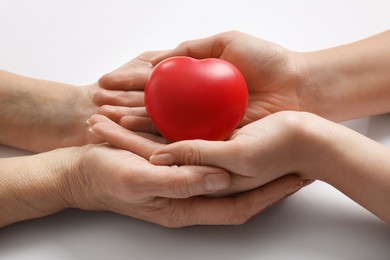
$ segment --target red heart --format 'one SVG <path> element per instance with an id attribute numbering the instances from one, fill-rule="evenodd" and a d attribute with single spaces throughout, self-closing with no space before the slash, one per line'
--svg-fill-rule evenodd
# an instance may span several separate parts
<path id="1" fill-rule="evenodd" d="M 240 72 L 236 67 L 224 60 L 211 58 L 200 60 L 187 57 L 173 57 L 160 62 L 153 70 L 145 86 L 145 102 L 147 111 L 155 126 L 164 137 L 170 141 L 176 141 L 190 139 L 221 140 L 225 140 L 238 125 L 245 113 L 247 105 L 248 94 L 245 80 Z"/>

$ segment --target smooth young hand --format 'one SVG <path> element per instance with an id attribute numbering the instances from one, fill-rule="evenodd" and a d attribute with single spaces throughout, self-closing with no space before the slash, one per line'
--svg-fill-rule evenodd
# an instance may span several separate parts
<path id="1" fill-rule="evenodd" d="M 136 69 L 128 64 L 115 71 L 104 76 L 99 82 L 102 88 L 112 91 L 118 89 L 122 91 L 142 90 L 152 67 L 162 60 L 172 56 L 189 56 L 200 59 L 207 58 L 220 58 L 228 61 L 235 65 L 243 74 L 247 83 L 249 95 L 249 101 L 247 113 L 241 123 L 242 126 L 275 112 L 289 110 L 310 112 L 334 121 L 341 121 L 390 112 L 389 69 L 390 71 L 390 30 L 363 40 L 338 47 L 311 52 L 295 52 L 274 44 L 240 32 L 233 31 L 219 34 L 207 38 L 184 42 L 172 51 L 148 53 Z M 122 109 L 121 112 L 100 112 L 131 130 L 157 133 L 152 123 L 145 114 L 145 109 L 140 114 L 136 111 Z M 98 106 L 106 104 L 117 106 L 124 106 L 122 101 L 113 99 L 103 100 Z M 119 119 L 124 116 L 123 121 Z"/>
<path id="2" fill-rule="evenodd" d="M 117 70 L 102 77 L 99 83 L 102 88 L 109 90 L 122 90 L 130 91 L 143 89 L 145 83 L 154 65 L 166 58 L 173 56 L 189 56 L 200 59 L 205 58 L 220 58 L 228 61 L 235 65 L 243 74 L 247 82 L 249 97 L 248 109 L 241 124 L 244 125 L 275 112 L 288 109 L 291 110 L 303 110 L 301 87 L 303 83 L 303 76 L 298 65 L 293 53 L 275 44 L 261 40 L 249 35 L 238 32 L 229 32 L 199 40 L 185 42 L 175 49 L 171 51 L 155 53 L 149 53 L 154 55 L 144 56 L 150 60 L 144 60 L 143 68 L 135 68 L 132 66 L 126 65 Z M 133 115 L 127 112 L 123 108 L 120 113 L 116 116 L 103 110 L 99 112 L 113 120 L 118 122 L 118 116 Z M 101 105 L 107 104 L 117 106 L 122 106 L 125 104 L 119 100 L 102 100 L 96 104 Z M 130 122 L 129 124 L 121 122 L 121 125 L 134 131 L 138 131 L 140 129 L 133 129 L 137 125 Z M 146 128 L 152 128 L 152 132 L 156 132 L 150 123 Z M 133 83 L 137 80 L 137 84 Z"/>
<path id="3" fill-rule="evenodd" d="M 101 138 L 122 149 L 145 151 L 140 155 L 147 159 L 150 154 L 150 161 L 157 165 L 201 165 L 217 167 L 225 169 L 231 173 L 231 185 L 225 190 L 221 191 L 216 195 L 227 195 L 252 189 L 286 175 L 293 174 L 297 175 L 302 179 L 315 179 L 327 182 L 390 224 L 390 208 L 386 206 L 390 204 L 390 197 L 386 195 L 390 189 L 390 149 L 350 129 L 312 114 L 304 112 L 285 111 L 273 114 L 239 129 L 228 141 L 214 141 L 192 140 L 178 142 L 167 145 L 144 139 L 133 133 L 100 116 L 95 116 L 96 124 L 92 126 L 93 131 Z"/>
<path id="4" fill-rule="evenodd" d="M 233 31 L 223 33 L 210 37 L 202 39 L 184 42 L 172 51 L 165 52 L 156 57 L 152 61 L 153 65 L 171 56 L 188 56 L 199 59 L 210 58 L 219 58 L 227 61 L 235 65 L 241 72 L 246 80 L 249 96 L 248 108 L 241 125 L 245 125 L 269 114 L 283 110 L 305 110 L 304 97 L 301 95 L 307 95 L 301 90 L 305 79 L 294 53 L 280 46 L 240 32 Z"/>
<path id="5" fill-rule="evenodd" d="M 131 151 L 138 154 L 143 158 L 148 159 L 159 149 L 164 149 L 165 140 L 160 137 L 156 136 L 153 137 L 148 134 L 146 139 L 116 124 L 104 116 L 98 115 L 94 115 L 89 120 L 92 125 L 91 130 L 100 138 L 108 142 L 114 146 L 122 149 Z M 248 178 L 249 176 L 244 177 L 234 174 L 230 177 L 232 178 L 230 186 L 222 191 L 215 193 L 209 195 L 212 196 L 220 196 L 233 195 L 239 192 L 258 187 L 271 181 L 271 179 L 277 179 L 277 177 L 266 176 L 253 178 Z M 290 194 L 290 190 L 281 191 L 275 185 L 275 190 L 270 189 L 270 183 L 260 188 L 267 189 L 268 194 L 265 195 L 273 198 L 275 197 L 281 198 Z M 187 154 L 192 155 L 191 151 L 187 151 L 186 157 L 191 160 L 192 160 Z M 225 142 L 217 142 L 219 145 Z M 279 181 L 287 177 L 282 177 Z M 192 161 L 193 164 L 198 162 Z M 172 164 L 175 160 L 171 160 Z"/>
<path id="6" fill-rule="evenodd" d="M 285 110 L 304 111 L 313 113 L 334 121 L 341 121 L 390 112 L 390 73 L 390 30 L 366 39 L 338 47 L 311 52 L 295 52 L 274 44 L 243 33 L 234 31 L 222 33 L 208 38 L 183 42 L 174 50 L 162 53 L 151 61 L 154 65 L 166 58 L 173 56 L 189 56 L 200 59 L 207 58 L 218 58 L 226 60 L 235 65 L 243 74 L 247 83 L 249 95 L 249 101 L 247 114 L 243 120 L 242 126 L 272 113 Z"/>

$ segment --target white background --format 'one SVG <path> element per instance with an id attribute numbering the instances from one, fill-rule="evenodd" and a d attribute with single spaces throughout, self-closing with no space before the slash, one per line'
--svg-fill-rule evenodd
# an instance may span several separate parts
<path id="1" fill-rule="evenodd" d="M 94 82 L 102 75 L 116 68 L 144 51 L 173 48 L 182 41 L 211 35 L 233 29 L 246 32 L 297 51 L 309 51 L 331 47 L 361 39 L 390 28 L 390 1 L 329 0 L 323 1 L 259 1 L 252 0 L 224 1 L 179 1 L 59 0 L 55 1 L 35 0 L 0 0 L 0 69 L 34 77 L 80 85 Z M 333 188 L 323 183 L 316 182 L 242 226 L 200 226 L 178 229 L 170 229 L 111 213 L 70 210 L 45 218 L 23 222 L 0 229 L 0 259 L 390 259 L 390 230 L 384 223 Z M 348 126 L 378 141 L 390 146 L 390 114 L 344 123 Z M 0 157 L 21 155 L 25 152 L 6 147 L 0 147 Z"/>

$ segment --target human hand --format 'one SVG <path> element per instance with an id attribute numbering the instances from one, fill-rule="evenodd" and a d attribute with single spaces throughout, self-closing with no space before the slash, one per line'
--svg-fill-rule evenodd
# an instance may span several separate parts
<path id="1" fill-rule="evenodd" d="M 126 128 L 135 131 L 157 134 L 158 133 L 148 115 L 144 103 L 144 86 L 153 68 L 150 60 L 157 55 L 161 54 L 161 51 L 154 51 L 150 52 L 146 52 L 138 56 L 126 64 L 100 78 L 98 83 L 101 88 L 93 95 L 93 102 L 99 107 L 97 113 L 107 117 Z"/>
<path id="2" fill-rule="evenodd" d="M 41 152 L 55 149 L 61 147 L 75 146 L 90 143 L 98 142 L 97 138 L 89 133 L 86 121 L 91 115 L 95 113 L 96 107 L 92 102 L 92 96 L 98 87 L 95 83 L 84 87 L 78 87 L 67 84 L 37 79 L 26 77 L 3 71 L 0 71 L 0 90 L 3 94 L 0 97 L 1 108 L 0 109 L 0 120 L 2 124 L 0 139 L 0 143 L 19 148 L 36 152 Z"/>
<path id="3" fill-rule="evenodd" d="M 266 186 L 238 196 L 227 198 L 208 198 L 196 195 L 211 194 L 216 191 L 226 188 L 230 182 L 229 174 L 224 170 L 210 167 L 188 166 L 154 166 L 144 159 L 130 152 L 118 149 L 102 144 L 92 144 L 81 147 L 69 147 L 29 156 L 1 159 L 0 170 L 1 179 L 0 186 L 0 200 L 2 207 L 0 214 L 0 227 L 24 220 L 46 216 L 68 208 L 79 208 L 87 210 L 107 210 L 141 219 L 169 227 L 177 227 L 201 224 L 213 224 L 220 225 L 241 224 L 282 198 L 288 193 L 300 188 L 301 182 L 297 176 L 289 176 L 273 182 Z"/>
<path id="4" fill-rule="evenodd" d="M 231 184 L 229 188 L 214 195 L 225 195 L 257 187 L 286 174 L 294 174 L 300 177 L 306 185 L 313 180 L 321 180 L 333 186 L 379 217 L 386 222 L 390 224 L 390 208 L 383 205 L 389 205 L 390 201 L 388 194 L 390 187 L 390 163 L 388 159 L 390 154 L 389 148 L 366 137 L 348 128 L 310 113 L 302 112 L 284 111 L 273 114 L 243 127 L 235 132 L 229 141 L 221 142 L 198 140 L 188 140 L 161 146 L 155 149 L 149 160 L 156 165 L 206 165 L 225 169 L 231 173 Z M 106 133 L 102 134 L 103 139 L 108 139 Z"/>
<path id="5" fill-rule="evenodd" d="M 44 129 L 41 124 L 31 124 L 24 129 L 28 128 L 30 133 L 35 133 L 37 137 L 29 138 L 29 142 L 23 141 L 21 145 L 12 143 L 12 145 L 31 150 L 41 152 L 61 147 L 76 146 L 102 142 L 96 136 L 91 134 L 88 130 L 89 126 L 86 122 L 89 117 L 97 112 L 105 115 L 131 129 L 136 130 L 155 133 L 156 132 L 144 108 L 143 93 L 142 89 L 151 69 L 150 58 L 159 54 L 161 52 L 149 52 L 141 55 L 131 61 L 125 65 L 104 76 L 96 83 L 80 87 L 76 87 L 58 83 L 28 79 L 24 79 L 23 85 L 37 85 L 33 88 L 34 93 L 45 93 L 44 97 L 39 97 L 38 103 L 43 104 L 49 104 L 46 106 L 39 106 L 36 115 L 32 116 L 28 111 L 20 111 L 21 117 L 25 118 L 22 122 L 37 121 L 41 121 L 45 123 Z M 32 101 L 26 100 L 21 108 L 25 107 L 31 109 L 28 105 Z M 100 88 L 99 84 L 106 87 L 107 89 Z M 34 109 L 38 106 L 35 104 L 31 104 L 31 106 L 35 105 Z M 45 135 L 44 139 L 39 137 Z M 22 138 L 15 138 L 16 141 Z M 37 89 L 38 86 L 43 90 Z M 113 86 L 111 90 L 109 86 Z M 119 90 L 122 88 L 126 90 Z"/>
<path id="6" fill-rule="evenodd" d="M 278 112 L 240 128 L 231 136 L 230 140 L 224 142 L 220 142 L 200 140 L 188 140 L 165 145 L 155 150 L 150 158 L 151 163 L 158 165 L 208 165 L 223 168 L 232 173 L 232 183 L 230 187 L 220 193 L 236 193 L 258 187 L 287 174 L 294 174 L 298 175 L 303 179 L 307 179 L 311 178 L 305 170 L 305 160 L 309 149 L 306 145 L 308 142 L 300 124 L 305 120 L 303 116 L 288 112 Z"/>
<path id="7" fill-rule="evenodd" d="M 235 65 L 242 73 L 247 83 L 249 95 L 248 109 L 241 123 L 242 126 L 273 113 L 284 110 L 308 110 L 307 105 L 313 95 L 311 88 L 305 88 L 304 86 L 306 76 L 302 69 L 304 65 L 300 59 L 298 59 L 298 54 L 277 45 L 254 37 L 240 32 L 231 31 L 223 33 L 207 38 L 184 42 L 173 50 L 161 53 L 160 55 L 152 59 L 152 64 L 155 65 L 159 62 L 171 56 L 188 56 L 199 59 L 210 58 L 218 58 L 223 59 Z"/>
<path id="8" fill-rule="evenodd" d="M 244 125 L 275 112 L 283 110 L 301 110 L 300 96 L 301 92 L 302 75 L 296 63 L 293 53 L 275 44 L 258 39 L 240 32 L 228 32 L 200 40 L 184 42 L 172 51 L 149 53 L 138 57 L 137 66 L 130 65 L 133 61 L 117 70 L 102 77 L 99 81 L 100 86 L 111 91 L 120 89 L 122 97 L 126 95 L 124 91 L 142 90 L 154 65 L 166 58 L 173 56 L 189 56 L 200 59 L 207 58 L 220 58 L 228 61 L 236 66 L 243 74 L 246 79 L 249 95 L 248 109 L 240 125 Z M 116 108 L 110 106 L 107 110 L 104 106 L 97 112 L 106 116 L 128 129 L 138 131 L 138 125 L 144 125 L 143 130 L 156 133 L 151 121 L 143 119 L 141 124 L 132 122 L 139 114 L 122 107 L 127 104 L 119 99 L 105 97 L 99 92 L 94 96 L 98 96 L 99 102 L 94 103 L 100 106 L 106 105 L 120 106 Z"/>
<path id="9" fill-rule="evenodd" d="M 390 112 L 390 95 L 388 90 L 389 82 L 388 72 L 390 67 L 390 30 L 356 42 L 327 49 L 307 52 L 294 52 L 277 45 L 240 32 L 227 32 L 203 39 L 184 42 L 175 49 L 171 51 L 163 53 L 152 60 L 153 65 L 171 56 L 189 56 L 200 59 L 213 57 L 226 60 L 234 64 L 243 74 L 247 82 L 249 97 L 248 111 L 242 122 L 242 126 L 271 113 L 284 110 L 307 111 L 333 121 L 343 121 Z"/>
<path id="10" fill-rule="evenodd" d="M 79 146 L 87 144 L 92 144 L 101 143 L 102 141 L 94 135 L 89 132 L 89 124 L 85 121 L 92 115 L 96 113 L 97 107 L 93 104 L 92 99 L 93 95 L 98 91 L 99 87 L 96 83 L 84 86 L 76 87 L 77 94 L 73 96 L 64 95 L 63 102 L 60 103 L 66 104 L 66 108 L 57 108 L 53 117 L 51 120 L 46 121 L 47 128 L 41 130 L 55 133 L 55 137 L 53 139 L 47 138 L 39 138 L 39 143 L 36 144 L 50 147 L 39 151 L 44 151 L 62 147 Z M 44 144 L 47 142 L 52 142 L 52 144 Z"/>
<path id="11" fill-rule="evenodd" d="M 226 189 L 220 192 L 212 194 L 214 196 L 230 195 L 255 188 L 274 180 L 283 175 L 293 174 L 296 172 L 287 170 L 294 161 L 293 157 L 290 162 L 285 161 L 283 166 L 276 156 L 281 155 L 279 148 L 287 154 L 287 150 L 293 141 L 289 139 L 293 134 L 288 135 L 289 127 L 289 122 L 282 123 L 284 119 L 284 115 L 279 115 L 280 119 L 267 118 L 259 126 L 252 124 L 239 130 L 232 138 L 232 140 L 224 142 L 217 142 L 197 140 L 177 142 L 166 146 L 162 137 L 149 137 L 145 139 L 134 133 L 116 124 L 105 117 L 98 115 L 94 115 L 90 120 L 92 125 L 91 129 L 100 138 L 119 148 L 134 152 L 156 164 L 167 165 L 197 164 L 208 165 L 224 168 L 233 173 L 231 177 L 231 185 Z M 267 157 L 263 156 L 257 165 L 253 163 L 258 160 L 254 155 L 256 151 L 251 151 L 251 153 L 241 153 L 249 147 L 253 148 L 254 141 L 264 143 L 258 148 L 267 151 Z M 238 166 L 237 154 L 248 154 L 247 161 L 242 160 Z M 256 134 L 259 129 L 265 133 L 264 140 L 256 140 Z M 257 167 L 264 169 L 264 173 L 260 175 Z M 197 156 L 210 156 L 205 160 L 201 159 Z M 172 151 L 173 155 L 167 157 L 167 153 Z M 276 167 L 272 164 L 276 162 Z M 250 159 L 250 154 L 253 155 Z M 263 129 L 260 128 L 264 125 Z M 246 163 L 250 164 L 245 166 Z"/>
<path id="12" fill-rule="evenodd" d="M 305 110 L 305 103 L 301 101 L 309 94 L 309 90 L 302 87 L 305 75 L 300 69 L 299 59 L 296 58 L 297 54 L 272 43 L 264 41 L 240 32 L 227 32 L 203 39 L 185 42 L 172 51 L 147 53 L 136 58 L 136 66 L 130 65 L 132 61 L 119 69 L 102 77 L 99 83 L 101 87 L 110 91 L 121 90 L 122 96 L 128 95 L 124 91 L 142 90 L 154 65 L 166 58 L 173 56 L 189 56 L 200 59 L 213 57 L 226 60 L 233 64 L 242 72 L 247 84 L 249 95 L 248 108 L 240 126 L 247 124 L 272 113 L 283 110 Z M 133 131 L 139 131 L 153 133 L 157 133 L 144 108 L 132 109 L 126 108 L 126 103 L 120 99 L 108 98 L 101 98 L 101 94 L 97 92 L 100 102 L 94 102 L 100 106 L 105 105 L 97 112 L 106 116 L 124 127 Z"/>
<path id="13" fill-rule="evenodd" d="M 130 152 L 105 145 L 90 145 L 82 149 L 75 172 L 68 176 L 68 181 L 71 185 L 70 193 L 73 194 L 70 201 L 70 206 L 90 210 L 107 210 L 141 219 L 169 227 L 177 227 L 201 224 L 211 224 L 222 225 L 241 224 L 269 206 L 300 187 L 301 182 L 297 176 L 289 176 L 273 182 L 268 185 L 238 196 L 225 198 L 207 198 L 199 195 L 211 194 L 219 190 L 227 188 L 231 182 L 228 172 L 218 168 L 194 166 L 154 166 L 147 160 Z"/>

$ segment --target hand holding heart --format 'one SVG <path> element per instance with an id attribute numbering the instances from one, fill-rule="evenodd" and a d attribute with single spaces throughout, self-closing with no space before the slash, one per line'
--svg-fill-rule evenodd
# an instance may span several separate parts
<path id="1" fill-rule="evenodd" d="M 142 88 L 146 83 L 147 79 L 153 68 L 147 60 L 155 56 L 152 60 L 153 66 L 171 56 L 191 56 L 199 59 L 212 57 L 226 60 L 233 64 L 242 72 L 247 84 L 249 95 L 248 107 L 240 124 L 242 126 L 277 111 L 288 109 L 298 109 L 296 89 L 300 82 L 296 72 L 292 66 L 290 52 L 274 44 L 257 39 L 251 36 L 236 32 L 228 32 L 205 39 L 185 43 L 170 52 L 146 53 L 135 59 L 140 59 L 137 67 L 124 65 L 121 69 L 105 75 L 99 82 L 102 90 L 98 95 L 99 114 L 106 116 L 126 128 L 139 133 L 153 141 L 151 142 L 140 141 L 139 137 L 124 129 L 118 130 L 118 126 L 96 125 L 93 130 L 106 140 L 110 140 L 113 145 L 125 149 L 136 149 L 145 151 L 143 156 L 148 158 L 157 148 L 161 147 L 164 140 L 156 136 L 158 132 L 149 117 L 144 108 Z M 282 188 L 278 179 L 276 183 L 271 183 L 264 186 L 265 195 L 272 198 L 283 197 L 291 193 L 291 189 Z M 125 98 L 129 93 L 136 93 L 139 104 L 131 107 L 126 107 L 125 100 L 135 100 Z M 244 189 L 244 181 L 236 180 L 237 185 L 225 193 L 233 193 Z M 279 181 L 286 180 L 287 186 L 292 187 L 296 185 L 286 177 L 282 177 Z M 252 188 L 253 184 L 249 177 L 247 181 Z M 132 140 L 127 143 L 123 145 L 123 140 Z M 264 179 L 257 182 L 263 183 Z M 99 134 L 99 126 L 102 131 Z"/>
<path id="2" fill-rule="evenodd" d="M 237 126 L 244 114 L 247 102 L 247 91 L 245 81 L 240 72 L 231 64 L 219 59 L 208 59 L 199 61 L 185 57 L 175 57 L 162 61 L 155 67 L 146 83 L 145 92 L 145 100 L 146 108 L 157 129 L 169 140 L 174 141 L 190 139 L 223 140 L 227 138 Z M 284 136 L 290 137 L 291 127 L 285 124 L 285 120 L 269 119 L 261 123 L 260 129 L 268 133 L 265 140 L 259 139 L 255 130 L 258 122 L 253 123 L 237 131 L 231 138 L 229 142 L 219 142 L 193 141 L 176 143 L 156 151 L 157 148 L 162 147 L 160 143 L 140 138 L 132 133 L 114 125 L 107 125 L 109 121 L 98 116 L 91 118 L 90 122 L 96 124 L 90 129 L 99 137 L 117 147 L 131 151 L 151 160 L 151 162 L 160 165 L 185 164 L 208 165 L 220 167 L 229 170 L 232 174 L 232 186 L 217 195 L 229 195 L 259 187 L 289 173 L 296 158 L 290 157 L 290 161 L 284 165 L 274 160 L 281 151 L 291 151 L 284 146 L 289 146 L 292 140 L 285 140 Z M 262 143 L 261 151 L 251 151 L 252 157 L 245 155 L 247 149 L 257 143 Z M 258 175 L 258 168 L 264 169 L 264 174 Z M 103 120 L 106 125 L 97 124 Z M 276 163 L 280 168 L 272 166 Z M 274 136 L 269 141 L 268 136 Z"/>
<path id="3" fill-rule="evenodd" d="M 93 101 L 98 107 L 97 113 L 105 116 L 122 126 L 133 131 L 154 134 L 158 133 L 148 115 L 145 106 L 143 89 L 148 78 L 153 69 L 150 59 L 163 52 L 152 51 L 143 53 L 117 69 L 105 75 L 99 80 L 100 90 L 94 94 Z"/>
<path id="4" fill-rule="evenodd" d="M 262 40 L 247 34 L 235 31 L 231 31 L 215 35 L 207 38 L 183 42 L 176 48 L 170 51 L 162 53 L 151 61 L 155 65 L 165 59 L 175 56 L 189 56 L 197 59 L 216 58 L 224 60 L 234 65 L 243 75 L 246 81 L 249 95 L 248 106 L 244 117 L 240 124 L 242 126 L 276 112 L 285 110 L 304 111 L 311 111 L 311 107 L 309 108 L 313 101 L 315 90 L 307 86 L 305 67 L 305 62 L 301 57 L 299 53 L 288 50 L 276 44 Z"/>
<path id="5" fill-rule="evenodd" d="M 280 112 L 248 125 L 235 132 L 229 141 L 186 140 L 167 145 L 146 139 L 116 124 L 105 117 L 98 115 L 91 117 L 92 131 L 99 137 L 116 147 L 136 153 L 157 165 L 205 165 L 227 169 L 231 174 L 231 183 L 229 188 L 213 195 L 230 195 L 256 188 L 284 176 L 291 174 L 299 174 L 303 178 L 308 178 L 303 172 L 303 159 L 306 159 L 306 145 L 308 141 L 302 134 L 300 123 L 307 115 L 293 112 Z M 285 190 L 284 196 L 292 192 Z M 269 196 L 277 196 L 271 191 Z"/>
<path id="6" fill-rule="evenodd" d="M 98 112 L 117 122 L 128 129 L 139 132 L 157 133 L 151 122 L 145 119 L 145 111 L 142 112 L 124 108 L 123 97 L 125 92 L 133 92 L 137 90 L 142 90 L 153 67 L 163 60 L 175 56 L 188 56 L 198 59 L 217 58 L 227 61 L 232 64 L 241 72 L 245 79 L 249 96 L 247 108 L 244 116 L 239 125 L 242 126 L 275 112 L 286 110 L 311 111 L 310 105 L 315 101 L 315 89 L 306 86 L 303 69 L 305 64 L 301 60 L 299 55 L 280 46 L 240 32 L 226 32 L 207 38 L 184 42 L 171 51 L 149 53 L 142 60 L 137 68 L 124 66 L 119 70 L 105 75 L 99 82 L 103 90 L 104 95 L 100 95 L 99 105 L 106 104 L 110 105 L 109 109 L 102 109 Z M 111 96 L 105 97 L 108 89 L 113 96 L 118 96 L 117 100 Z M 148 62 L 152 58 L 152 65 Z"/>
<path id="7" fill-rule="evenodd" d="M 217 58 L 230 62 L 241 71 L 245 79 L 249 94 L 248 107 L 240 124 L 241 129 L 234 133 L 229 142 L 192 140 L 177 142 L 167 146 L 151 141 L 141 142 L 136 135 L 122 128 L 122 133 L 111 124 L 112 132 L 99 131 L 101 124 L 96 124 L 96 130 L 102 138 L 125 149 L 134 149 L 132 145 L 144 148 L 143 154 L 154 155 L 149 159 L 156 164 L 200 164 L 225 168 L 234 174 L 233 187 L 229 192 L 235 192 L 258 185 L 284 174 L 295 173 L 302 178 L 320 179 L 332 185 L 378 216 L 388 222 L 390 218 L 390 210 L 382 205 L 388 205 L 388 197 L 384 196 L 388 190 L 388 149 L 344 127 L 326 120 L 342 121 L 389 112 L 388 75 L 389 60 L 385 46 L 389 46 L 389 31 L 358 42 L 325 50 L 303 53 L 293 52 L 279 46 L 239 32 L 227 32 L 203 39 L 184 42 L 173 50 L 161 53 L 145 64 L 148 72 L 161 61 L 174 56 L 188 56 L 198 59 Z M 100 82 L 102 88 L 114 90 L 116 86 L 125 91 L 140 89 L 141 82 L 146 83 L 146 77 L 136 77 L 132 71 L 124 69 L 121 77 L 115 77 L 116 73 L 107 74 Z M 145 115 L 147 110 L 137 109 L 123 110 L 116 115 L 134 116 L 126 122 L 129 130 L 141 131 L 143 136 L 150 138 L 152 134 L 157 132 Z M 309 111 L 313 114 L 291 111 Z M 120 141 L 129 141 L 126 146 Z M 110 117 L 110 113 L 101 113 Z M 135 119 L 144 116 L 141 121 Z"/>

